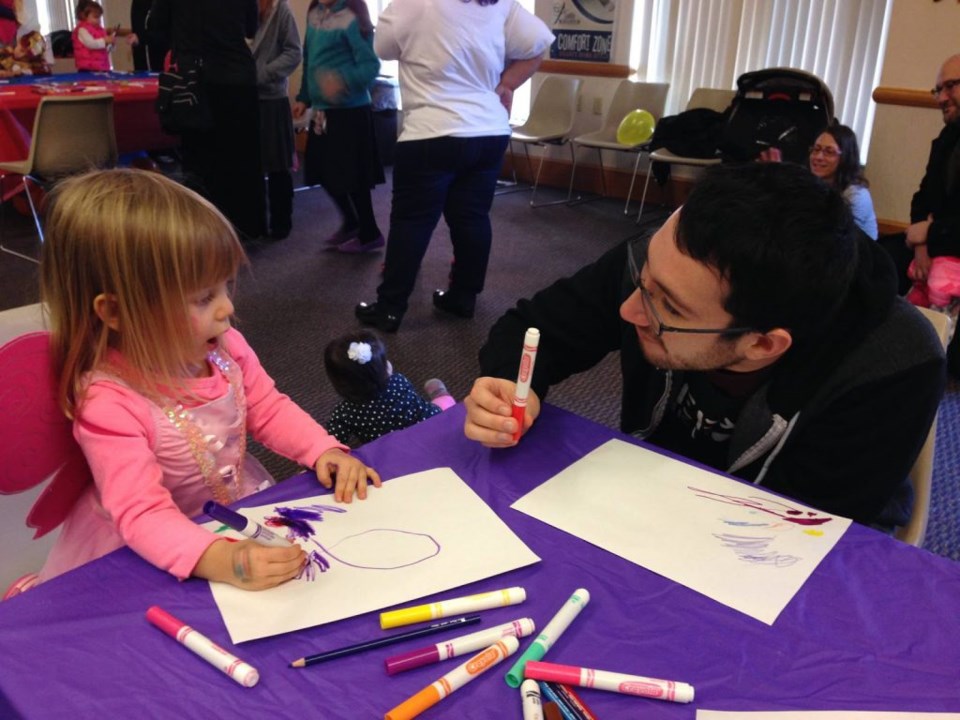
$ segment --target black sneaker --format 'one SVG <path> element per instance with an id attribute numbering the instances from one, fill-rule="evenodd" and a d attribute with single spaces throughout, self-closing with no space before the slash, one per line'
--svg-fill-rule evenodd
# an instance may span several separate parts
<path id="1" fill-rule="evenodd" d="M 466 297 L 461 295 L 453 295 L 450 290 L 445 291 L 437 289 L 433 294 L 433 303 L 435 307 L 447 313 L 463 318 L 473 318 L 475 310 L 475 296 Z"/>

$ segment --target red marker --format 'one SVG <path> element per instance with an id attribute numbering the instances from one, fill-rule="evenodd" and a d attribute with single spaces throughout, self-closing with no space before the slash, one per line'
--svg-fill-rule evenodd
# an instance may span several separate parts
<path id="1" fill-rule="evenodd" d="M 257 684 L 259 677 L 257 670 L 222 648 L 203 635 L 157 606 L 151 606 L 146 613 L 147 620 L 183 645 L 245 687 L 252 687 Z"/>
<path id="2" fill-rule="evenodd" d="M 512 411 L 512 416 L 517 422 L 518 427 L 513 436 L 514 442 L 518 440 L 523 430 L 528 396 L 540 338 L 539 330 L 535 328 L 529 328 L 525 335 Z"/>

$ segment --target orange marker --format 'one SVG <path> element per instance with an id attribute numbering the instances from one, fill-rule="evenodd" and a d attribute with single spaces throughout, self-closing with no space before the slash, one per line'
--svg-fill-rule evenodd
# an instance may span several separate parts
<path id="1" fill-rule="evenodd" d="M 528 328 L 525 335 L 512 410 L 512 417 L 518 422 L 518 427 L 513 436 L 514 441 L 518 440 L 523 430 L 527 401 L 540 338 L 539 330 L 535 328 Z"/>
<path id="2" fill-rule="evenodd" d="M 518 650 L 519 642 L 516 637 L 505 637 L 484 650 L 391 710 L 385 714 L 385 720 L 410 720 L 416 717 L 452 693 Z"/>

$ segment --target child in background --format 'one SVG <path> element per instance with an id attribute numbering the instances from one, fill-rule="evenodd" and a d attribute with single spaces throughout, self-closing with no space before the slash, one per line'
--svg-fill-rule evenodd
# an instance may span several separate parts
<path id="1" fill-rule="evenodd" d="M 93 0 L 79 0 L 76 9 L 75 16 L 78 22 L 72 34 L 75 64 L 78 72 L 103 72 L 111 70 L 109 53 L 114 46 L 119 29 L 109 32 L 102 27 L 101 21 L 103 13 L 103 6 Z M 129 44 L 135 44 L 137 40 L 136 35 L 126 32 Z"/>
<path id="2" fill-rule="evenodd" d="M 191 522 L 210 498 L 227 505 L 273 482 L 264 468 L 245 452 L 247 433 L 277 452 L 316 470 L 321 485 L 335 488 L 336 500 L 350 502 L 353 492 L 365 499 L 368 479 L 379 487 L 380 479 L 274 385 L 243 336 L 231 326 L 231 285 L 245 256 L 232 225 L 205 199 L 159 174 L 129 169 L 92 172 L 61 183 L 52 194 L 41 258 L 41 295 L 49 317 L 52 356 L 59 379 L 59 398 L 96 481 L 75 501 L 40 576 L 41 582 L 127 544 L 149 562 L 181 579 L 194 576 L 251 589 L 269 588 L 297 576 L 305 560 L 301 548 L 270 548 L 249 540 L 233 543 Z"/>
<path id="3" fill-rule="evenodd" d="M 333 340 L 326 346 L 324 358 L 327 375 L 334 388 L 343 399 L 334 409 L 326 426 L 328 431 L 342 442 L 356 441 L 362 445 L 392 431 L 405 428 L 433 416 L 456 404 L 441 380 L 435 378 L 427 381 L 424 388 L 430 398 L 429 402 L 420 397 L 408 379 L 394 370 L 386 355 L 385 347 L 381 339 L 371 331 L 360 331 Z"/>
<path id="4" fill-rule="evenodd" d="M 384 248 L 385 240 L 377 224 L 372 205 L 371 189 L 385 180 L 377 149 L 369 89 L 381 66 L 372 46 L 373 28 L 364 0 L 313 0 L 309 5 L 303 47 L 304 62 L 301 87 L 293 107 L 293 118 L 300 119 L 311 107 L 314 112 L 312 128 L 308 135 L 305 157 L 305 180 L 307 185 L 322 184 L 341 214 L 341 227 L 324 241 L 325 248 L 347 253 L 363 253 Z"/>

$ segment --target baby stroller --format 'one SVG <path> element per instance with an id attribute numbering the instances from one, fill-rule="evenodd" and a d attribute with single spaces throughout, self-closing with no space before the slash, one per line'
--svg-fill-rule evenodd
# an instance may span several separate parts
<path id="1" fill-rule="evenodd" d="M 737 81 L 737 93 L 730 107 L 719 146 L 723 161 L 739 162 L 755 160 L 762 150 L 769 148 L 779 148 L 784 161 L 806 164 L 809 148 L 821 132 L 834 121 L 834 106 L 831 91 L 818 77 L 804 71 L 790 68 L 771 68 L 742 74 Z"/>

